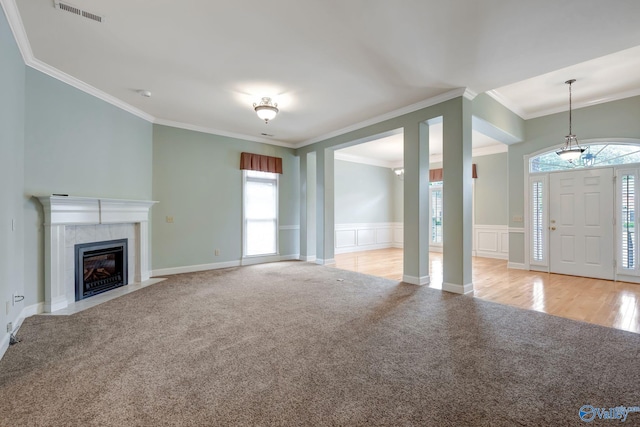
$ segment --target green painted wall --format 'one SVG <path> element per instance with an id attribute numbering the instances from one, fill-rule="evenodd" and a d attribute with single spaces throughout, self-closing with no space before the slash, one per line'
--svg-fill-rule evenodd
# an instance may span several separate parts
<path id="1" fill-rule="evenodd" d="M 390 168 L 376 166 L 340 160 L 335 160 L 335 224 L 354 223 L 366 223 L 395 222 L 396 205 L 395 193 L 398 179 Z"/>
<path id="2" fill-rule="evenodd" d="M 525 141 L 520 143 L 509 146 L 508 159 L 509 181 L 509 227 L 523 227 L 524 223 L 512 221 L 514 215 L 524 216 L 524 156 L 546 149 L 559 148 L 564 141 L 564 137 L 568 131 L 568 111 L 529 120 L 525 122 Z M 640 96 L 573 110 L 573 130 L 581 141 L 603 138 L 640 138 Z M 524 238 L 512 236 L 510 240 L 510 262 L 524 263 Z"/>
<path id="3" fill-rule="evenodd" d="M 151 200 L 152 154 L 152 125 L 146 121 L 31 68 L 26 69 L 25 105 L 26 109 L 25 124 L 24 197 L 60 193 L 78 196 Z M 24 205 L 25 233 L 25 303 L 31 305 L 44 300 L 44 284 L 43 261 L 44 254 L 43 213 L 39 202 L 34 199 L 27 199 Z"/>
<path id="4" fill-rule="evenodd" d="M 0 305 L 0 343 L 7 342 L 6 323 L 15 321 L 24 306 L 24 301 L 11 306 L 8 314 L 5 309 L 5 303 L 11 300 L 12 291 L 24 294 L 23 266 L 24 262 L 24 225 L 22 211 L 23 202 L 24 156 L 24 120 L 25 110 L 24 101 L 25 79 L 25 67 L 1 7 L 0 10 L 0 183 L 0 198 L 2 202 L 0 208 Z"/>
<path id="5" fill-rule="evenodd" d="M 504 226 L 508 224 L 508 202 L 506 196 L 508 192 L 508 155 L 506 152 L 497 154 L 475 157 L 474 156 L 473 161 L 477 166 L 478 177 L 474 181 L 474 206 L 475 224 L 480 225 L 502 225 Z"/>
<path id="6" fill-rule="evenodd" d="M 472 104 L 472 112 L 474 119 L 474 128 L 492 137 L 501 141 L 510 143 L 523 141 L 525 133 L 525 121 L 488 95 L 484 93 L 474 97 Z"/>
<path id="7" fill-rule="evenodd" d="M 306 232 L 307 238 L 307 257 L 316 257 L 316 173 L 316 153 L 308 153 L 303 155 L 307 157 L 307 196 L 306 200 L 307 212 L 307 228 Z"/>
<path id="8" fill-rule="evenodd" d="M 508 225 L 508 199 L 504 196 L 507 194 L 508 182 L 508 153 L 499 153 L 490 155 L 473 157 L 472 162 L 477 165 L 478 171 L 478 177 L 474 181 L 474 222 L 478 225 Z M 442 168 L 442 162 L 435 162 L 430 164 L 431 169 Z"/>
<path id="9" fill-rule="evenodd" d="M 290 149 L 226 137 L 158 125 L 153 126 L 153 199 L 159 201 L 152 211 L 152 251 L 153 255 L 152 268 L 158 269 L 237 261 L 242 257 L 242 174 L 239 168 L 241 151 L 283 158 L 283 171 L 279 183 L 279 218 L 281 226 L 299 226 L 299 160 Z M 299 229 L 286 229 L 280 231 L 280 255 L 295 255 L 299 253 Z M 166 223 L 166 216 L 174 216 L 174 223 Z M 216 249 L 220 250 L 220 256 L 214 255 Z"/>

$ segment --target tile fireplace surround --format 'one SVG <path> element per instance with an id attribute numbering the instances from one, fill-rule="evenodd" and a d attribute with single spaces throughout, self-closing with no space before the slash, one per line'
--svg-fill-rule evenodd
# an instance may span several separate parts
<path id="1" fill-rule="evenodd" d="M 43 196 L 38 198 L 44 208 L 45 250 L 45 296 L 44 311 L 50 313 L 67 308 L 69 304 L 75 302 L 74 255 L 74 246 L 78 243 L 85 243 L 124 238 L 128 238 L 129 256 L 129 284 L 142 282 L 148 280 L 150 275 L 149 264 L 149 239 L 148 232 L 149 210 L 157 202 L 149 201 L 63 196 Z"/>

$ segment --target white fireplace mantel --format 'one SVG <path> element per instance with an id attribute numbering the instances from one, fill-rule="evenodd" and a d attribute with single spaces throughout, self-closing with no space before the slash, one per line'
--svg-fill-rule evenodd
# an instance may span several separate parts
<path id="1" fill-rule="evenodd" d="M 157 202 L 150 201 L 64 196 L 37 196 L 44 209 L 45 221 L 45 297 L 44 312 L 52 312 L 66 308 L 68 304 L 75 301 L 75 285 L 65 278 L 67 259 L 65 228 L 69 226 L 98 225 L 105 224 L 135 224 L 135 244 L 129 250 L 135 252 L 135 261 L 133 277 L 135 282 L 141 282 L 149 279 L 149 239 L 148 232 L 149 210 Z"/>

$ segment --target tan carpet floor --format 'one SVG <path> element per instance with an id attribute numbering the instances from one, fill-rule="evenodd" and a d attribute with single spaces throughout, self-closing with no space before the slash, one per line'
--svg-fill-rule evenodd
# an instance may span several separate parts
<path id="1" fill-rule="evenodd" d="M 0 426 L 210 426 L 229 425 L 266 426 L 366 426 L 584 426 L 577 413 L 585 403 L 599 407 L 640 406 L 640 335 L 560 318 L 430 289 L 300 262 L 286 262 L 170 276 L 167 280 L 71 316 L 34 316 L 27 319 L 17 335 L 23 342 L 10 347 L 0 363 Z M 625 425 L 640 425 L 640 414 L 630 413 Z M 591 425 L 617 425 L 619 421 L 597 420 Z"/>

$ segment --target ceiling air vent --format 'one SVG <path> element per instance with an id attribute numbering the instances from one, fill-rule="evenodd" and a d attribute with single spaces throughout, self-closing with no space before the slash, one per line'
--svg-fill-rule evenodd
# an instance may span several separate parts
<path id="1" fill-rule="evenodd" d="M 54 1 L 54 5 L 57 9 L 71 13 L 98 22 L 102 23 L 105 19 L 104 17 L 81 9 L 64 2 Z"/>

